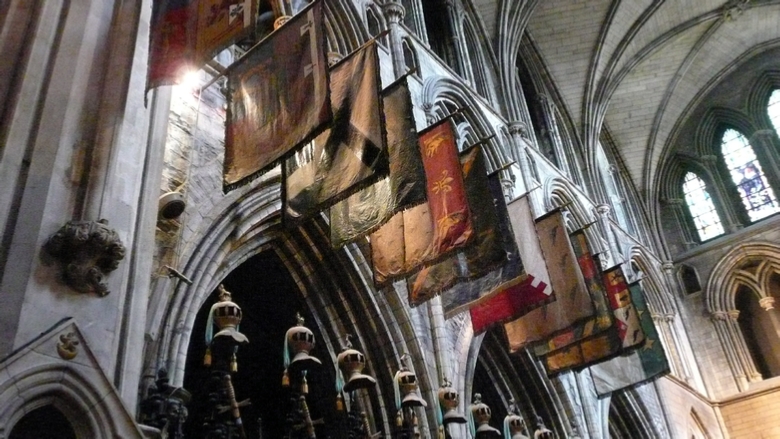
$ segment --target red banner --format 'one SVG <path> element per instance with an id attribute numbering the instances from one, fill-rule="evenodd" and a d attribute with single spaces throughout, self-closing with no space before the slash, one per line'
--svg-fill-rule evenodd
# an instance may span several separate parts
<path id="1" fill-rule="evenodd" d="M 535 308 L 554 300 L 555 296 L 551 294 L 549 286 L 532 275 L 525 274 L 497 287 L 498 292 L 488 294 L 483 301 L 479 302 L 470 309 L 473 330 L 475 334 L 483 332 L 493 325 L 514 319 Z"/>
<path id="2" fill-rule="evenodd" d="M 454 134 L 449 120 L 432 127 L 419 136 L 423 159 L 423 164 L 427 178 L 427 193 L 434 226 L 434 233 L 433 250 L 434 254 L 442 254 L 456 247 L 461 246 L 468 240 L 472 233 L 466 192 Z"/>

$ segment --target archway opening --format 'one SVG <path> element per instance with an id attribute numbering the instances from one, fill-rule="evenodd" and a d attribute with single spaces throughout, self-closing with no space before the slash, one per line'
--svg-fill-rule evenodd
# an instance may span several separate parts
<path id="1" fill-rule="evenodd" d="M 249 338 L 249 344 L 240 348 L 237 353 L 238 371 L 231 376 L 238 402 L 249 398 L 251 404 L 240 408 L 242 420 L 249 437 L 257 437 L 262 427 L 262 438 L 284 438 L 286 417 L 291 409 L 289 389 L 282 387 L 284 338 L 287 330 L 296 324 L 295 316 L 298 311 L 306 320 L 305 324 L 314 334 L 317 345 L 311 354 L 322 361 L 322 366 L 310 371 L 307 376 L 309 391 L 306 399 L 313 419 L 325 419 L 317 428 L 317 437 L 338 437 L 335 431 L 335 413 L 334 366 L 322 342 L 321 332 L 308 312 L 299 288 L 282 261 L 273 251 L 266 251 L 249 259 L 229 274 L 223 281 L 225 288 L 232 293 L 232 300 L 242 308 L 243 318 L 238 330 Z M 184 385 L 193 394 L 185 431 L 186 437 L 197 437 L 208 411 L 207 395 L 204 386 L 211 372 L 203 364 L 205 349 L 204 335 L 209 310 L 218 297 L 215 290 L 198 311 L 188 349 Z"/>
<path id="2" fill-rule="evenodd" d="M 776 325 L 777 321 L 776 310 L 763 310 L 755 294 L 747 286 L 740 286 L 735 296 L 735 305 L 739 313 L 738 321 L 745 343 L 752 358 L 756 369 L 764 379 L 780 375 L 780 349 L 776 346 L 778 341 Z"/>
<path id="3" fill-rule="evenodd" d="M 70 422 L 61 412 L 51 405 L 45 405 L 26 414 L 13 428 L 8 439 L 76 439 L 76 434 Z"/>

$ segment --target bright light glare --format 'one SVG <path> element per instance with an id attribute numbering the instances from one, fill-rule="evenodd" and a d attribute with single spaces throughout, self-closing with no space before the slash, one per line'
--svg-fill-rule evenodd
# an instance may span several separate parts
<path id="1" fill-rule="evenodd" d="M 200 72 L 196 70 L 191 70 L 183 75 L 179 85 L 184 88 L 190 90 L 198 88 L 200 85 L 201 80 L 200 79 Z"/>

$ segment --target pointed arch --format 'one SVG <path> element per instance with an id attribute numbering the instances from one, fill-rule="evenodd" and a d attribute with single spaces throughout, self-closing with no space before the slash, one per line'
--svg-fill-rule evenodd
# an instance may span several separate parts
<path id="1" fill-rule="evenodd" d="M 473 92 L 454 79 L 442 76 L 432 76 L 425 79 L 421 95 L 422 105 L 426 112 L 430 122 L 443 118 L 461 108 L 461 114 L 455 117 L 456 122 L 469 124 L 460 128 L 472 134 L 471 138 L 474 142 L 490 138 L 483 149 L 487 162 L 488 171 L 492 172 L 501 168 L 512 161 L 511 156 L 496 136 L 498 134 L 487 116 L 483 113 L 482 106 L 473 96 Z"/>
<path id="2" fill-rule="evenodd" d="M 740 268 L 754 262 L 760 263 L 765 262 L 764 271 L 770 273 L 780 267 L 780 245 L 767 242 L 749 242 L 736 245 L 714 265 L 711 275 L 707 282 L 705 293 L 705 302 L 709 313 L 724 312 L 735 309 L 734 297 L 740 284 L 748 282 L 744 272 Z M 749 280 L 753 285 L 763 290 L 764 286 L 759 280 Z M 768 274 L 764 274 L 762 279 L 767 279 Z M 757 292 L 762 298 L 765 294 Z"/>

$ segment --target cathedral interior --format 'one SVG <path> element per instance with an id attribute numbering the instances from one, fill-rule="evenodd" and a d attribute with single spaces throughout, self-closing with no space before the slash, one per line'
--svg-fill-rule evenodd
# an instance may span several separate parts
<path id="1" fill-rule="evenodd" d="M 526 251 L 539 241 L 533 222 L 559 211 L 569 233 L 582 230 L 602 269 L 619 266 L 627 281 L 641 286 L 657 340 L 648 338 L 639 350 L 661 347 L 667 367 L 660 373 L 608 392 L 597 391 L 597 362 L 552 373 L 531 345 L 512 346 L 512 320 L 476 330 L 472 312 L 446 312 L 445 293 L 411 305 L 405 279 L 376 285 L 372 255 L 373 233 L 339 247 L 331 246 L 332 218 L 326 208 L 302 221 L 288 221 L 284 165 L 271 167 L 225 190 L 226 130 L 231 114 L 229 74 L 245 53 L 314 7 L 304 0 L 8 0 L 0 2 L 0 197 L 0 330 L 0 438 L 451 438 L 780 438 L 780 315 L 774 304 L 780 293 L 780 175 L 780 0 L 321 0 L 323 49 L 332 68 L 372 41 L 377 50 L 379 85 L 384 88 L 403 78 L 408 87 L 416 131 L 450 119 L 459 152 L 480 144 L 487 174 L 497 177 L 513 228 L 510 233 L 529 272 L 536 261 Z M 155 9 L 179 5 L 242 13 L 250 32 L 170 82 L 153 84 L 148 79 L 155 45 Z M 270 65 L 287 63 L 283 49 Z"/>

